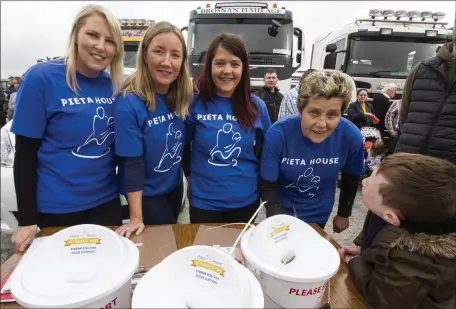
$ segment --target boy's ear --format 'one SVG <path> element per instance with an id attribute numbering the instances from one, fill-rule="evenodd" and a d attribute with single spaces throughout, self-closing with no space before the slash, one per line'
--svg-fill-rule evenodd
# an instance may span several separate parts
<path id="1" fill-rule="evenodd" d="M 403 219 L 403 215 L 401 214 L 400 210 L 392 210 L 392 209 L 384 212 L 383 217 L 384 220 L 391 224 L 395 226 L 400 226 L 401 222 L 401 219 Z"/>

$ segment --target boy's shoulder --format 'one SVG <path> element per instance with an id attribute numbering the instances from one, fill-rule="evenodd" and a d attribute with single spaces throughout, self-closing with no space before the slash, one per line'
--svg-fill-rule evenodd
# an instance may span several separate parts
<path id="1" fill-rule="evenodd" d="M 413 234 L 407 231 L 406 229 L 389 224 L 382 228 L 374 239 L 371 247 L 385 249 L 385 253 L 390 260 L 389 263 L 394 262 L 394 257 L 400 256 L 404 259 L 410 258 L 416 262 L 420 260 L 427 264 L 441 260 L 453 260 L 456 268 L 456 233 L 450 234 L 437 235 L 422 233 L 417 233 Z M 378 255 L 382 251 L 376 250 Z M 390 250 L 397 250 L 395 253 Z"/>

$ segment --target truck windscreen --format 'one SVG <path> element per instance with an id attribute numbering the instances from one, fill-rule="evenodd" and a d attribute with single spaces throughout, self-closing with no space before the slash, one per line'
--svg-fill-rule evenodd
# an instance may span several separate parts
<path id="1" fill-rule="evenodd" d="M 124 65 L 125 67 L 134 68 L 136 67 L 136 61 L 137 51 L 139 46 L 139 42 L 124 42 L 124 48 L 125 52 L 124 57 Z"/>
<path id="2" fill-rule="evenodd" d="M 379 37 L 362 37 L 360 38 L 352 38 L 350 44 L 347 55 L 347 60 L 346 73 L 353 76 L 390 77 L 405 78 L 410 70 L 417 64 L 436 55 L 436 51 L 438 47 L 447 42 L 447 40 L 434 38 L 422 38 L 390 37 L 386 39 Z"/>
<path id="3" fill-rule="evenodd" d="M 262 18 L 221 18 L 210 18 L 198 19 L 190 23 L 189 29 L 188 46 L 190 55 L 199 55 L 208 48 L 212 39 L 223 32 L 237 35 L 242 39 L 246 46 L 249 53 L 256 54 L 276 54 L 291 55 L 293 36 L 293 28 L 291 20 L 286 20 L 276 19 L 282 26 L 277 29 L 278 33 L 275 37 L 268 34 L 268 29 L 272 24 L 272 19 Z"/>

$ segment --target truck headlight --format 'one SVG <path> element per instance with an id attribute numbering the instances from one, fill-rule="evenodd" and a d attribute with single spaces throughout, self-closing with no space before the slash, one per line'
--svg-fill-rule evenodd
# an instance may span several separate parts
<path id="1" fill-rule="evenodd" d="M 1 166 L 6 167 L 13 167 L 14 156 L 14 152 L 13 147 L 9 134 L 8 130 L 6 128 L 2 128 L 1 131 Z"/>

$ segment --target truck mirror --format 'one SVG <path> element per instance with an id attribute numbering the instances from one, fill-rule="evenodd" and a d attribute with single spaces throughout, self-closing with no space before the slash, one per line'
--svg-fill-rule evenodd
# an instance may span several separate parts
<path id="1" fill-rule="evenodd" d="M 334 43 L 330 43 L 332 44 L 328 44 L 326 47 L 326 52 L 328 53 L 332 53 L 336 51 L 337 49 L 337 45 Z"/>
<path id="2" fill-rule="evenodd" d="M 296 56 L 296 62 L 300 64 L 301 64 L 301 53 L 298 53 Z"/>
<path id="3" fill-rule="evenodd" d="M 302 51 L 303 39 L 303 33 L 301 29 L 297 27 L 295 27 L 294 30 L 294 34 L 298 39 L 297 47 L 299 51 Z"/>

